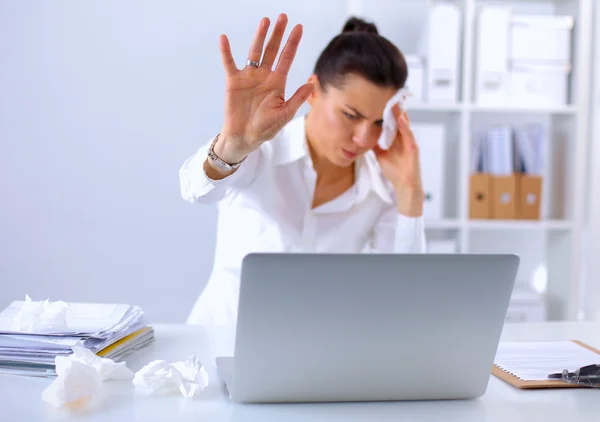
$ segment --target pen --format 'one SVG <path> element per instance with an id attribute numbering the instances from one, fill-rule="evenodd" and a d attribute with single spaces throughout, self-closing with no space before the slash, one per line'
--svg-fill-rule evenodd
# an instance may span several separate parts
<path id="1" fill-rule="evenodd" d="M 596 364 L 585 366 L 573 372 L 565 370 L 561 373 L 555 373 L 548 375 L 548 379 L 554 379 L 561 380 L 568 383 L 575 384 L 587 385 L 591 387 L 600 387 L 600 365 Z"/>

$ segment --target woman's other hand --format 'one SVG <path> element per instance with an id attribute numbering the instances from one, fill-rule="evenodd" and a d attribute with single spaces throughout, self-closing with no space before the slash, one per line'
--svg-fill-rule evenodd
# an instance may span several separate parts
<path id="1" fill-rule="evenodd" d="M 405 111 L 401 111 L 397 103 L 392 109 L 398 128 L 397 136 L 388 150 L 384 150 L 376 146 L 374 150 L 384 175 L 393 185 L 395 190 L 398 204 L 398 211 L 405 215 L 413 217 L 421 216 L 423 212 L 424 194 L 422 184 L 418 145 L 411 129 L 408 115 Z"/>
<path id="2" fill-rule="evenodd" d="M 260 22 L 248 54 L 248 60 L 259 63 L 258 67 L 248 63 L 242 70 L 237 68 L 231 52 L 229 41 L 226 35 L 220 36 L 220 47 L 222 60 L 226 75 L 226 87 L 224 125 L 214 149 L 216 154 L 226 162 L 233 163 L 240 161 L 264 142 L 271 139 L 291 120 L 313 90 L 313 84 L 308 83 L 297 89 L 293 96 L 286 101 L 285 92 L 287 77 L 302 36 L 302 25 L 295 25 L 282 51 L 276 67 L 273 68 L 288 21 L 286 14 L 281 14 L 278 18 L 271 36 L 265 48 L 264 44 L 270 23 L 269 18 L 263 18 Z"/>

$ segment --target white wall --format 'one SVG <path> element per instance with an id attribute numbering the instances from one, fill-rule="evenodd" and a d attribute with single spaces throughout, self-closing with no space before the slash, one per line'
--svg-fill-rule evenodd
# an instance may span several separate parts
<path id="1" fill-rule="evenodd" d="M 178 170 L 183 160 L 219 130 L 222 120 L 224 82 L 217 40 L 221 31 L 229 34 L 238 65 L 242 67 L 258 21 L 264 14 L 274 20 L 279 12 L 289 13 L 290 28 L 299 21 L 305 25 L 305 34 L 289 79 L 291 94 L 310 74 L 319 53 L 345 22 L 345 0 L 282 2 L 270 0 L 204 2 L 191 0 L 173 2 L 153 0 L 133 1 L 107 0 L 99 1 L 0 1 L 0 308 L 28 293 L 35 299 L 134 303 L 143 307 L 154 322 L 183 322 L 207 279 L 212 265 L 216 214 L 213 207 L 192 206 L 179 197 Z"/>
<path id="2" fill-rule="evenodd" d="M 341 28 L 346 18 L 347 0 L 251 0 L 226 0 L 210 3 L 199 0 L 105 0 L 98 2 L 33 0 L 26 2 L 0 0 L 0 308 L 28 293 L 35 299 L 133 303 L 144 307 L 153 322 L 183 322 L 210 274 L 214 249 L 216 213 L 214 207 L 188 205 L 180 198 L 177 171 L 184 160 L 221 128 L 224 80 L 218 48 L 218 35 L 228 33 L 239 67 L 243 66 L 258 20 L 265 15 L 274 20 L 279 12 L 289 13 L 291 27 L 299 21 L 305 25 L 304 37 L 289 79 L 289 94 L 307 79 L 321 50 Z M 362 2 L 363 15 L 376 21 L 381 32 L 408 54 L 418 53 L 422 24 L 429 2 L 419 0 Z M 485 245 L 513 253 L 515 240 L 491 237 L 497 242 Z M 525 250 L 539 250 L 539 243 L 526 234 L 518 240 Z M 529 253 L 524 275 L 526 280 L 541 258 Z"/>

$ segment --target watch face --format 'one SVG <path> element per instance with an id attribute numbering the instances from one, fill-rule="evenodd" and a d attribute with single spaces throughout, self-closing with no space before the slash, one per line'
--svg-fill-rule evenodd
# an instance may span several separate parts
<path id="1" fill-rule="evenodd" d="M 231 166 L 215 157 L 211 157 L 211 159 L 220 169 L 225 170 L 227 171 L 232 169 L 232 166 Z"/>

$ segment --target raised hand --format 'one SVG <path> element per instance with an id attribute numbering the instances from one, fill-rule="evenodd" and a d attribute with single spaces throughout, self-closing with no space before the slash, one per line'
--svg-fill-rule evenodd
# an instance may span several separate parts
<path id="1" fill-rule="evenodd" d="M 393 114 L 397 122 L 398 132 L 391 146 L 387 151 L 376 146 L 374 150 L 383 174 L 392 184 L 396 193 L 399 212 L 408 216 L 418 217 L 423 213 L 424 193 L 422 184 L 419 151 L 418 146 L 410 126 L 410 121 L 406 111 L 402 111 L 396 104 L 392 109 Z"/>
<path id="2" fill-rule="evenodd" d="M 240 161 L 251 152 L 257 149 L 262 143 L 271 139 L 290 121 L 313 90 L 313 84 L 308 83 L 297 89 L 293 96 L 286 101 L 285 96 L 285 88 L 288 74 L 302 36 L 302 25 L 296 25 L 292 30 L 278 61 L 277 66 L 273 68 L 288 21 L 286 14 L 281 14 L 278 18 L 271 36 L 263 53 L 263 49 L 270 22 L 267 17 L 261 20 L 250 48 L 246 65 L 242 70 L 238 69 L 232 56 L 229 40 L 225 34 L 220 36 L 220 47 L 223 65 L 226 73 L 226 85 L 224 125 L 214 149 L 216 154 L 224 161 L 232 163 Z"/>

